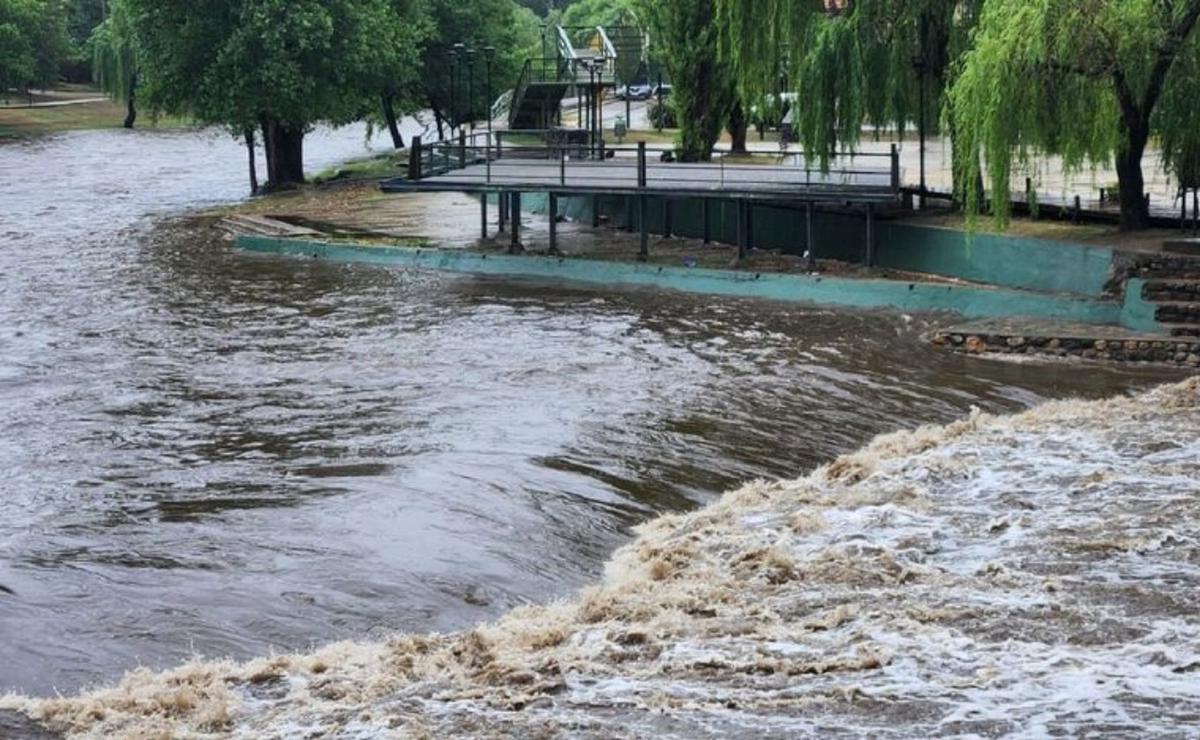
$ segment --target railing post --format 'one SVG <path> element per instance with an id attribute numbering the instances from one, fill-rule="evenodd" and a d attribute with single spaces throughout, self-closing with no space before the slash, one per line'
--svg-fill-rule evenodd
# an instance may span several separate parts
<path id="1" fill-rule="evenodd" d="M 900 168 L 899 151 L 897 146 L 894 142 L 891 146 L 890 158 L 891 156 L 891 177 L 892 189 L 895 194 L 899 193 L 901 186 Z M 922 198 L 925 196 L 922 190 Z"/>
<path id="2" fill-rule="evenodd" d="M 460 129 L 458 147 L 459 145 L 459 168 L 462 169 L 466 167 L 466 132 Z"/>
<path id="3" fill-rule="evenodd" d="M 638 169 L 637 173 L 638 181 L 638 187 L 644 189 L 647 185 L 647 164 L 646 141 L 638 141 Z"/>
<path id="4" fill-rule="evenodd" d="M 566 184 L 566 147 L 560 145 L 559 150 L 559 157 L 560 181 L 560 185 L 565 186 Z"/>
<path id="5" fill-rule="evenodd" d="M 502 133 L 498 131 L 495 133 L 496 141 L 496 159 L 499 160 L 502 158 Z"/>
<path id="6" fill-rule="evenodd" d="M 408 168 L 408 178 L 411 180 L 420 180 L 422 177 L 422 166 L 421 168 L 423 150 L 421 135 L 412 137 Z"/>

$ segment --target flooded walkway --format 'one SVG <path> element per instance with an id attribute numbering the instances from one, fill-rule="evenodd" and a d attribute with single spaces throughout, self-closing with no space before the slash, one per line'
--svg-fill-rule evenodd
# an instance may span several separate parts
<path id="1" fill-rule="evenodd" d="M 244 658 L 353 638 L 464 628 L 520 605 L 565 596 L 594 579 L 634 526 L 660 514 L 690 510 L 751 479 L 794 478 L 883 432 L 962 417 L 973 407 L 1010 412 L 1048 398 L 1118 394 L 1180 376 L 1132 369 L 1008 366 L 941 354 L 924 344 L 925 319 L 707 299 L 646 291 L 577 290 L 367 267 L 260 258 L 236 253 L 205 224 L 157 221 L 182 211 L 236 200 L 244 195 L 244 150 L 222 133 L 113 131 L 62 136 L 0 147 L 0 466 L 0 688 L 45 696 L 115 679 L 138 665 L 165 669 L 195 654 Z M 363 151 L 361 129 L 313 136 L 308 158 L 314 170 Z M 442 208 L 410 231 L 449 243 L 473 237 L 478 228 L 477 203 L 465 220 Z"/>

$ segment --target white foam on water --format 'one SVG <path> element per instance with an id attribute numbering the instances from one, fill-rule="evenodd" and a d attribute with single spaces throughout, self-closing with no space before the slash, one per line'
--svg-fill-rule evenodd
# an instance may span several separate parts
<path id="1" fill-rule="evenodd" d="M 696 513 L 655 519 L 611 559 L 602 582 L 568 601 L 516 610 L 499 621 L 461 634 L 400 636 L 383 643 L 341 643 L 304 655 L 278 656 L 245 663 L 196 661 L 168 673 L 134 672 L 117 686 L 56 700 L 7 697 L 0 706 L 26 712 L 58 731 L 77 737 L 192 736 L 285 737 L 321 734 L 347 738 L 527 735 L 744 737 L 849 734 L 892 736 L 1094 735 L 1179 737 L 1200 721 L 1200 387 L 1197 379 L 1135 398 L 1053 403 L 1011 418 L 977 414 L 953 425 L 888 435 L 798 481 L 750 484 Z"/>

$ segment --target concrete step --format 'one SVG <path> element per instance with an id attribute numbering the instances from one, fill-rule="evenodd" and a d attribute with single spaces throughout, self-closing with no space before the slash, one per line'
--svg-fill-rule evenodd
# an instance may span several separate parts
<path id="1" fill-rule="evenodd" d="M 1200 324 L 1163 324 L 1162 326 L 1172 337 L 1191 338 L 1200 338 Z"/>
<path id="2" fill-rule="evenodd" d="M 1200 238 L 1178 238 L 1165 240 L 1163 244 L 1163 251 L 1172 254 L 1200 257 Z"/>
<path id="3" fill-rule="evenodd" d="M 1192 301 L 1158 301 L 1155 316 L 1157 321 L 1168 324 L 1200 324 L 1200 302 Z"/>
<path id="4" fill-rule="evenodd" d="M 255 215 L 239 214 L 224 218 L 218 223 L 219 227 L 233 234 L 244 234 L 279 237 L 311 237 L 322 236 L 321 232 L 264 215 Z"/>
<path id="5" fill-rule="evenodd" d="M 1146 300 L 1154 302 L 1200 302 L 1200 279 L 1164 278 L 1149 278 L 1143 285 L 1142 297 Z"/>
<path id="6" fill-rule="evenodd" d="M 1164 254 L 1156 256 L 1140 266 L 1138 274 L 1142 278 L 1200 280 L 1200 258 L 1182 255 Z"/>

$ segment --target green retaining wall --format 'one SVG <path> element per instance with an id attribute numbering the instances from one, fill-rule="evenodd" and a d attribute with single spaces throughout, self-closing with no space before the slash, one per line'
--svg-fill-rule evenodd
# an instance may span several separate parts
<path id="1" fill-rule="evenodd" d="M 238 236 L 236 246 L 250 252 L 291 255 L 341 261 L 373 263 L 473 274 L 570 281 L 602 285 L 639 285 L 697 293 L 863 308 L 886 308 L 917 312 L 950 311 L 971 318 L 1030 316 L 1082 323 L 1117 324 L 1127 320 L 1131 329 L 1145 330 L 1145 307 L 1139 300 L 1125 304 L 1110 300 L 971 285 L 949 285 L 874 279 L 856 279 L 793 274 L 755 274 L 750 272 L 524 255 L 509 255 L 452 249 L 371 246 L 255 236 Z M 1140 288 L 1129 292 L 1140 296 Z"/>
<path id="2" fill-rule="evenodd" d="M 1102 297 L 1112 276 L 1114 251 L 1108 248 L 1008 235 L 968 234 L 959 230 L 929 227 L 882 220 L 877 222 L 876 264 L 881 267 L 934 274 L 1026 290 L 1070 293 L 1090 297 Z M 802 255 L 808 248 L 804 209 L 755 204 L 753 220 L 753 245 Z M 818 212 L 814 219 L 814 239 L 817 256 L 862 263 L 866 250 L 865 223 L 860 215 Z M 674 199 L 671 208 L 672 234 L 694 238 L 703 236 L 703 205 L 699 199 Z M 710 232 L 714 242 L 736 243 L 736 203 L 714 199 L 710 206 Z M 611 225 L 624 229 L 635 215 L 624 197 L 597 197 L 598 209 Z M 559 211 L 568 218 L 585 221 L 592 220 L 592 197 L 561 198 Z M 648 198 L 647 225 L 651 233 L 662 234 L 666 214 L 662 198 Z M 533 212 L 547 212 L 547 197 L 542 194 L 525 194 L 522 205 Z"/>

